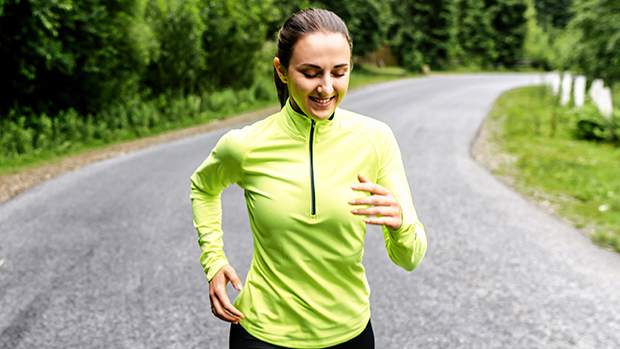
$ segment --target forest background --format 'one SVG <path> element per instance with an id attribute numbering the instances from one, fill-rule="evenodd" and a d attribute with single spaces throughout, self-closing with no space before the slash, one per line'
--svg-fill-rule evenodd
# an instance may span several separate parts
<path id="1" fill-rule="evenodd" d="M 335 11 L 347 24 L 353 40 L 353 54 L 361 60 L 386 45 L 391 49 L 399 65 L 409 71 L 502 70 L 525 66 L 546 70 L 570 70 L 587 76 L 589 80 L 600 77 L 617 91 L 620 73 L 620 0 L 347 0 L 319 1 L 269 0 L 0 0 L 0 74 L 4 88 L 0 100 L 0 165 L 15 164 L 36 157 L 63 154 L 80 147 L 107 144 L 157 133 L 163 130 L 207 122 L 232 113 L 277 103 L 271 67 L 278 29 L 286 18 L 303 8 L 318 7 Z"/>

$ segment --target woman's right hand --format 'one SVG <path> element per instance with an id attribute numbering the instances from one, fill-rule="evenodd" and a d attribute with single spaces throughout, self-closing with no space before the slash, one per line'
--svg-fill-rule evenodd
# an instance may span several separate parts
<path id="1" fill-rule="evenodd" d="M 209 292 L 211 304 L 211 310 L 215 316 L 224 321 L 237 324 L 244 318 L 244 315 L 232 305 L 226 291 L 226 286 L 230 280 L 235 289 L 241 292 L 242 286 L 241 282 L 232 266 L 226 265 L 220 269 L 217 274 L 213 277 L 209 283 Z"/>

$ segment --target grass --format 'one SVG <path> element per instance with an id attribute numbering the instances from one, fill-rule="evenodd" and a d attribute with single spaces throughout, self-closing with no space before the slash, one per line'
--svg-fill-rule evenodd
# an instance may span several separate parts
<path id="1" fill-rule="evenodd" d="M 496 144 L 501 152 L 509 154 L 510 161 L 504 161 L 495 173 L 514 179 L 514 185 L 517 190 L 533 199 L 551 206 L 556 213 L 572 222 L 576 228 L 582 229 L 590 235 L 595 243 L 620 253 L 620 147 L 609 143 L 574 139 L 575 121 L 573 107 L 558 107 L 557 98 L 548 93 L 544 86 L 520 88 L 507 92 L 497 100 L 489 116 L 492 132 L 491 140 Z"/>
<path id="2" fill-rule="evenodd" d="M 404 69 L 399 67 L 376 67 L 359 63 L 354 65 L 351 75 L 349 85 L 349 90 L 378 83 L 411 77 L 419 76 L 421 75 L 408 72 Z"/>
<path id="3" fill-rule="evenodd" d="M 85 153 L 91 151 L 103 149 L 109 146 L 131 141 L 141 138 L 134 134 L 127 133 L 113 140 L 104 141 L 99 139 L 85 142 L 77 142 L 67 147 L 53 150 L 36 151 L 31 154 L 6 158 L 0 157 L 0 176 L 17 174 L 31 169 L 61 162 L 65 158 Z M 150 137 L 185 128 L 191 127 L 210 122 L 216 119 L 223 119 L 237 115 L 277 105 L 276 92 L 273 88 L 273 101 L 256 101 L 249 103 L 231 103 L 238 106 L 218 114 L 206 113 L 199 117 L 193 117 L 183 118 L 177 121 L 164 123 L 149 130 L 148 135 Z M 379 68 L 357 63 L 351 75 L 349 90 L 377 83 L 400 79 L 415 76 L 400 68 L 394 67 Z"/>

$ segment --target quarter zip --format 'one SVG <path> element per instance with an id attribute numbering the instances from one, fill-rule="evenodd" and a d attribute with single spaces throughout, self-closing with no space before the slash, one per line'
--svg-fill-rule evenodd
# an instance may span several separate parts
<path id="1" fill-rule="evenodd" d="M 316 215 L 316 205 L 315 190 L 314 173 L 313 150 L 314 136 L 315 122 L 313 119 L 312 121 L 309 138 L 309 148 L 310 170 L 310 181 L 311 203 L 311 214 L 312 216 Z"/>

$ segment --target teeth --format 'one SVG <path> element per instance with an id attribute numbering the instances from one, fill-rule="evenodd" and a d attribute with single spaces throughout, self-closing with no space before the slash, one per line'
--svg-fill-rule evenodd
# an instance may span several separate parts
<path id="1" fill-rule="evenodd" d="M 313 101 L 314 100 L 319 103 L 324 104 L 328 103 L 330 99 L 331 98 L 323 99 L 319 99 L 315 97 L 313 97 Z"/>

